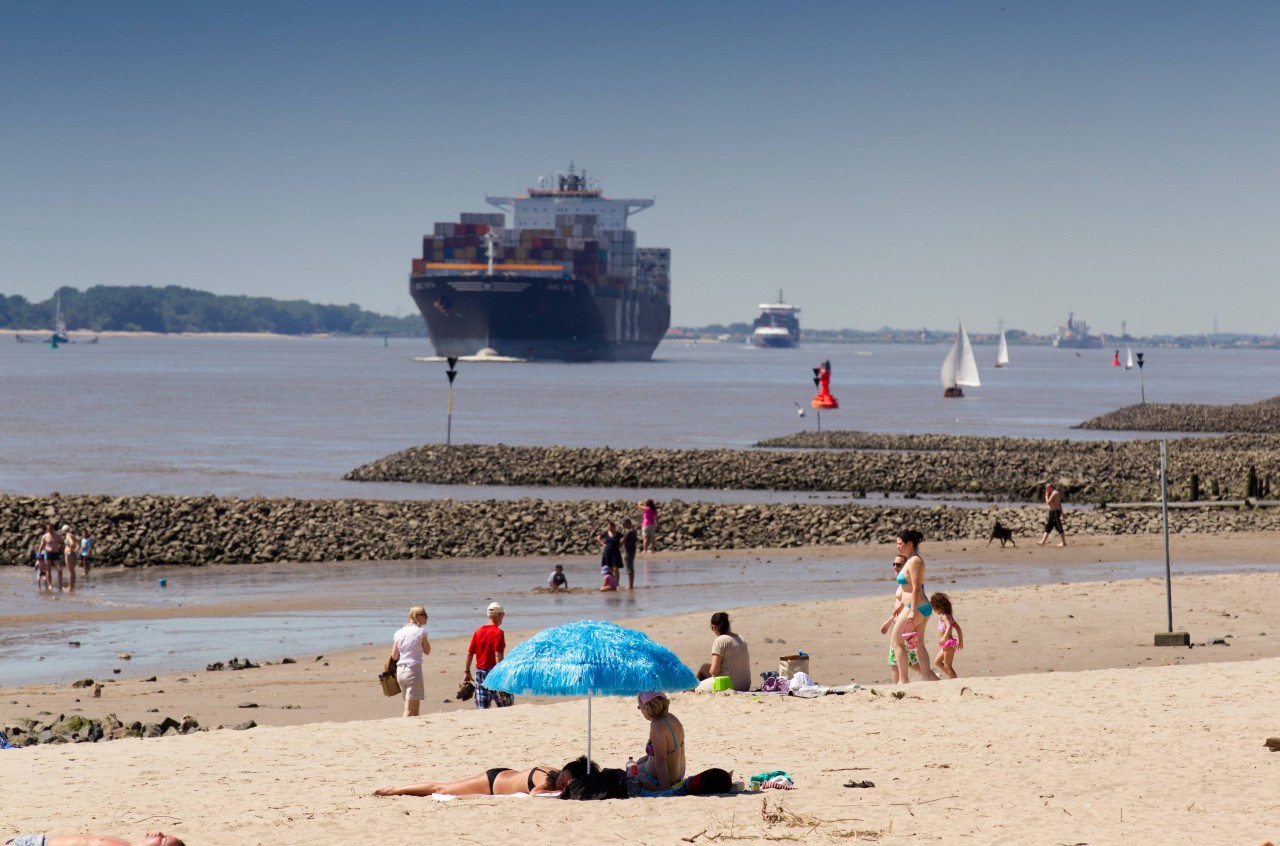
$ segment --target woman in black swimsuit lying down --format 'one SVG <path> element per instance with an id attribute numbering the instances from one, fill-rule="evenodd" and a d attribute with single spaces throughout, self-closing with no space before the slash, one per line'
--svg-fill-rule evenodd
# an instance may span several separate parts
<path id="1" fill-rule="evenodd" d="M 446 783 L 428 782 L 412 785 L 385 787 L 374 791 L 374 795 L 383 796 L 410 795 L 415 796 L 428 796 L 436 793 L 450 795 L 509 795 L 523 793 L 553 793 L 558 790 L 557 783 L 560 773 L 559 769 L 543 766 L 537 766 L 530 769 L 518 771 L 505 768 L 492 768 L 483 773 L 468 778 Z"/>

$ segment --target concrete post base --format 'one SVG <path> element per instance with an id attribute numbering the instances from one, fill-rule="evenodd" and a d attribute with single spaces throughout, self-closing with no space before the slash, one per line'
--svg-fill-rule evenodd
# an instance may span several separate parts
<path id="1" fill-rule="evenodd" d="M 1154 637 L 1154 645 L 1158 647 L 1163 646 L 1183 646 L 1188 647 L 1192 644 L 1189 633 L 1184 631 L 1176 631 L 1174 632 L 1168 632 L 1156 633 Z"/>

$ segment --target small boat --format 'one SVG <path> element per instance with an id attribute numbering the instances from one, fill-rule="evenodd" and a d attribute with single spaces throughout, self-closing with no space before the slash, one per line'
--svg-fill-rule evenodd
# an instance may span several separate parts
<path id="1" fill-rule="evenodd" d="M 994 367 L 1001 368 L 1009 364 L 1009 356 L 1007 343 L 1004 331 L 1001 327 L 1000 333 L 996 358 Z"/>
<path id="2" fill-rule="evenodd" d="M 980 387 L 981 383 L 971 344 L 968 336 L 960 322 L 956 339 L 944 360 L 941 371 L 941 380 L 944 391 L 943 397 L 958 398 L 965 396 L 961 386 Z"/>
<path id="3" fill-rule="evenodd" d="M 54 329 L 50 339 L 50 343 L 55 346 L 60 343 L 69 343 L 71 340 L 67 332 L 65 320 L 63 319 L 61 311 L 60 294 L 56 295 L 56 311 Z"/>
<path id="4" fill-rule="evenodd" d="M 1134 360 L 1133 353 L 1131 347 L 1126 349 L 1127 354 L 1126 361 L 1123 369 L 1130 370 L 1134 367 Z"/>

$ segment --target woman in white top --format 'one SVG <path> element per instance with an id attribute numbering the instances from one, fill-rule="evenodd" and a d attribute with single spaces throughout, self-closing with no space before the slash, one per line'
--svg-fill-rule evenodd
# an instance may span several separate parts
<path id="1" fill-rule="evenodd" d="M 395 632 L 390 658 L 397 664 L 396 676 L 405 697 L 404 717 L 414 717 L 419 715 L 420 703 L 426 697 L 422 666 L 423 659 L 431 650 L 425 626 L 428 616 L 423 607 L 415 606 L 409 610 L 408 623 Z"/>

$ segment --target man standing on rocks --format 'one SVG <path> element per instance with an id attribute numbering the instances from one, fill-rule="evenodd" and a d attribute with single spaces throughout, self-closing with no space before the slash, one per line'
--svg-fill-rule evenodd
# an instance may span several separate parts
<path id="1" fill-rule="evenodd" d="M 491 602 L 487 609 L 488 622 L 474 632 L 468 648 L 464 673 L 464 680 L 472 680 L 472 663 L 474 659 L 476 670 L 474 679 L 475 689 L 475 703 L 477 708 L 486 709 L 493 705 L 497 707 L 506 707 L 514 704 L 514 697 L 504 692 L 489 690 L 483 683 L 489 672 L 505 655 L 505 635 L 501 627 L 506 612 L 499 602 Z"/>
<path id="2" fill-rule="evenodd" d="M 1050 481 L 1045 486 L 1045 500 L 1048 510 L 1048 516 L 1044 528 L 1044 534 L 1038 545 L 1045 545 L 1052 531 L 1056 530 L 1060 534 L 1061 541 L 1055 546 L 1062 547 L 1066 546 L 1065 533 L 1062 517 L 1062 508 L 1061 495 Z"/>

